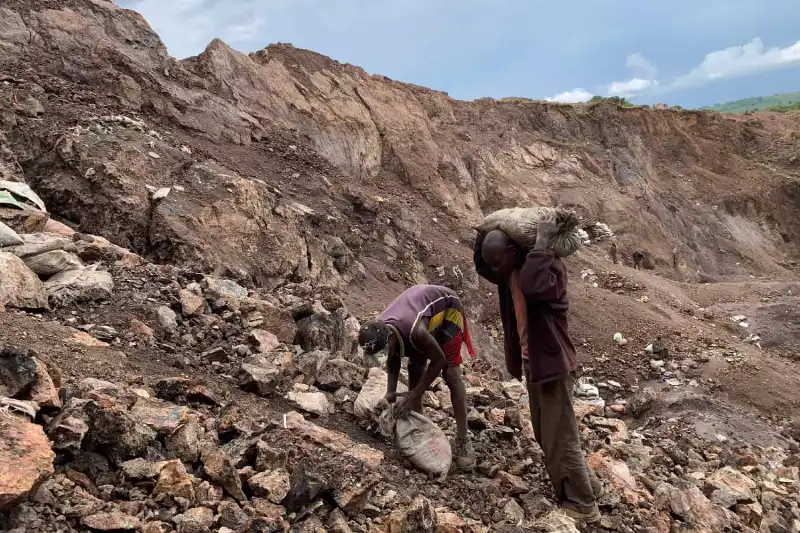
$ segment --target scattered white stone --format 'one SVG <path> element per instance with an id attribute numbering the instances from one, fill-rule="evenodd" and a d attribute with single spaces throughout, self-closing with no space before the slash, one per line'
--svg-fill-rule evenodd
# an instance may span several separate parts
<path id="1" fill-rule="evenodd" d="M 148 152 L 148 154 L 151 158 L 156 159 L 160 159 L 160 155 L 154 152 Z"/>
<path id="2" fill-rule="evenodd" d="M 579 381 L 577 384 L 575 392 L 576 396 L 583 398 L 594 399 L 600 397 L 599 388 L 587 382 Z"/>
<path id="3" fill-rule="evenodd" d="M 154 200 L 159 200 L 163 199 L 167 197 L 171 191 L 171 188 L 167 187 L 164 188 L 161 188 L 156 191 L 152 196 L 153 201 Z"/>
<path id="4" fill-rule="evenodd" d="M 323 392 L 289 392 L 285 397 L 290 401 L 295 403 L 302 410 L 320 416 L 326 416 L 334 412 L 334 409 Z"/>

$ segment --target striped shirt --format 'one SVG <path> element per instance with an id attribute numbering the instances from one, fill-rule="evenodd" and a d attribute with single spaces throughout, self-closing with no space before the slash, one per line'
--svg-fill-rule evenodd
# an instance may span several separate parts
<path id="1" fill-rule="evenodd" d="M 464 327 L 463 307 L 456 292 L 446 287 L 433 285 L 416 285 L 406 290 L 400 295 L 384 310 L 379 319 L 383 321 L 391 328 L 402 341 L 402 355 L 406 355 L 406 349 L 413 351 L 419 351 L 411 339 L 411 334 L 421 322 L 428 321 L 427 329 L 437 341 L 441 345 L 463 331 Z"/>

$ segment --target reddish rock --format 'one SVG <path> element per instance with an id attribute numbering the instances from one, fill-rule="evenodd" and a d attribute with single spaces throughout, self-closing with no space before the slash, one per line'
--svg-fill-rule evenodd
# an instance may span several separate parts
<path id="1" fill-rule="evenodd" d="M 179 297 L 181 305 L 182 314 L 187 317 L 197 316 L 203 314 L 205 310 L 205 300 L 202 295 L 186 289 L 181 289 L 179 293 Z"/>
<path id="2" fill-rule="evenodd" d="M 133 418 L 140 423 L 150 427 L 161 435 L 169 435 L 188 421 L 189 411 L 186 407 L 167 404 L 146 399 L 141 399 L 131 408 L 130 413 Z"/>
<path id="3" fill-rule="evenodd" d="M 261 329 L 256 329 L 251 331 L 248 340 L 256 349 L 260 353 L 268 353 L 280 346 L 281 342 L 275 334 Z"/>
<path id="4" fill-rule="evenodd" d="M 141 337 L 150 338 L 154 338 L 154 332 L 152 328 L 142 321 L 135 318 L 132 318 L 129 326 L 129 330 L 133 335 Z"/>
<path id="5" fill-rule="evenodd" d="M 247 499 L 242 489 L 241 480 L 229 456 L 220 449 L 208 443 L 202 450 L 201 455 L 205 473 L 211 481 L 222 486 L 229 495 L 238 501 L 244 501 Z"/>
<path id="6" fill-rule="evenodd" d="M 7 307 L 26 309 L 48 309 L 48 301 L 44 286 L 36 274 L 29 269 L 22 260 L 10 253 L 0 251 L 0 271 L 2 275 L 0 279 L 0 303 Z"/>
<path id="7" fill-rule="evenodd" d="M 209 528 L 212 527 L 214 520 L 214 513 L 211 509 L 204 507 L 195 507 L 186 511 L 183 515 L 183 521 L 193 521 L 198 522 Z"/>
<path id="8" fill-rule="evenodd" d="M 281 503 L 288 493 L 290 488 L 290 475 L 284 470 L 281 469 L 270 472 L 263 472 L 255 475 L 248 480 L 248 484 L 256 496 L 264 497 L 271 502 L 277 504 Z"/>
<path id="9" fill-rule="evenodd" d="M 27 399 L 36 403 L 43 408 L 61 408 L 62 403 L 59 397 L 58 389 L 50 375 L 46 366 L 43 362 L 34 357 L 33 361 L 35 365 L 35 381 Z"/>
<path id="10" fill-rule="evenodd" d="M 296 412 L 290 412 L 285 415 L 286 428 L 295 431 L 304 437 L 328 449 L 333 452 L 347 456 L 362 462 L 370 468 L 377 468 L 383 462 L 383 453 L 368 446 L 354 443 L 346 434 L 329 430 L 316 425 L 304 419 L 302 415 Z"/>
<path id="11" fill-rule="evenodd" d="M 333 491 L 333 498 L 337 505 L 349 515 L 356 515 L 362 512 L 365 506 L 369 501 L 373 488 L 381 481 L 382 477 L 376 472 L 365 477 L 361 478 L 356 482 L 347 483 L 339 486 Z"/>
<path id="12" fill-rule="evenodd" d="M 601 451 L 592 454 L 587 457 L 587 464 L 600 478 L 610 482 L 616 492 L 620 494 L 627 502 L 634 505 L 640 502 L 642 497 L 639 492 L 639 488 L 626 463 L 622 461 L 614 460 Z"/>
<path id="13" fill-rule="evenodd" d="M 655 501 L 659 508 L 670 511 L 674 515 L 693 526 L 703 526 L 716 533 L 721 533 L 732 525 L 735 520 L 735 515 L 726 509 L 712 503 L 696 486 L 687 484 L 681 487 L 677 487 L 663 482 L 655 491 Z"/>
<path id="14" fill-rule="evenodd" d="M 386 523 L 386 533 L 434 533 L 438 526 L 438 517 L 433 505 L 428 499 L 422 496 L 417 496 L 407 508 L 392 512 Z"/>
<path id="15" fill-rule="evenodd" d="M 158 480 L 152 494 L 153 499 L 157 501 L 165 500 L 170 501 L 178 497 L 187 499 L 191 502 L 195 501 L 196 497 L 194 485 L 183 464 L 180 460 L 167 461 L 160 470 Z"/>
<path id="16" fill-rule="evenodd" d="M 88 333 L 81 331 L 75 331 L 69 339 L 66 339 L 71 343 L 89 347 L 98 348 L 107 347 L 111 346 L 107 343 L 97 339 Z"/>
<path id="17" fill-rule="evenodd" d="M 141 523 L 138 518 L 119 512 L 111 512 L 107 513 L 101 513 L 95 514 L 85 517 L 81 520 L 82 524 L 94 531 L 135 531 L 141 529 Z"/>
<path id="18" fill-rule="evenodd" d="M 36 490 L 41 482 L 53 473 L 53 460 L 55 456 L 50 444 L 41 427 L 20 418 L 0 412 L 0 511 L 8 510 L 23 500 L 31 493 Z"/>

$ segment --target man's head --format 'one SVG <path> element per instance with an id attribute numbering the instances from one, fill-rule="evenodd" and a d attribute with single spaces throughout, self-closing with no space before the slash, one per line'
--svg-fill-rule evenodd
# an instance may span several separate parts
<path id="1" fill-rule="evenodd" d="M 372 355 L 377 353 L 385 348 L 388 342 L 390 331 L 389 327 L 382 320 L 373 320 L 364 324 L 359 331 L 358 340 L 359 344 L 367 355 Z"/>
<path id="2" fill-rule="evenodd" d="M 482 254 L 483 258 L 491 267 L 495 271 L 504 276 L 509 276 L 513 271 L 516 265 L 516 248 L 513 243 L 503 231 L 499 230 L 493 230 L 484 237 L 482 245 Z"/>

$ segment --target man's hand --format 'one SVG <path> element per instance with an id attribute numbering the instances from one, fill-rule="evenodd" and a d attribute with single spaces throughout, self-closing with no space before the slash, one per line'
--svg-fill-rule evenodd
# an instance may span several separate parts
<path id="1" fill-rule="evenodd" d="M 376 404 L 372 411 L 375 416 L 380 416 L 384 410 L 390 407 L 390 405 L 395 403 L 398 397 L 399 396 L 403 396 L 393 392 L 387 392 L 385 396 Z"/>
<path id="2" fill-rule="evenodd" d="M 546 214 L 540 218 L 537 227 L 537 238 L 535 248 L 538 250 L 543 250 L 548 248 L 550 241 L 558 232 L 558 227 L 555 216 L 554 214 Z"/>
<path id="3" fill-rule="evenodd" d="M 413 410 L 413 405 L 419 399 L 412 393 L 410 392 L 403 395 L 399 401 L 395 404 L 394 411 L 394 417 L 400 419 L 404 419 L 408 417 Z"/>
<path id="4" fill-rule="evenodd" d="M 546 214 L 541 217 L 537 226 L 537 237 L 543 237 L 549 240 L 556 235 L 558 231 L 558 227 L 555 215 L 553 214 Z"/>

